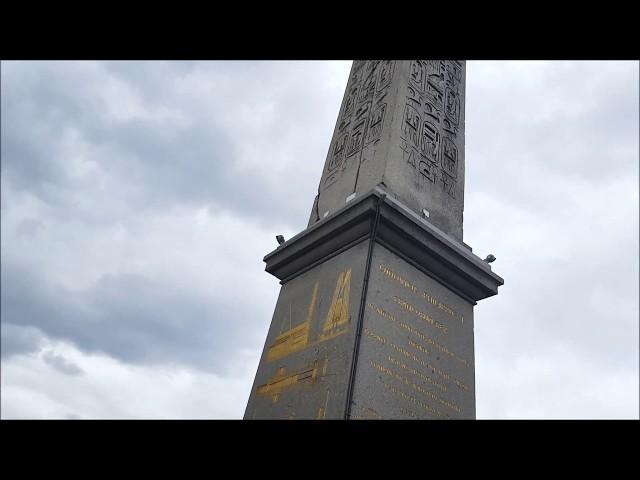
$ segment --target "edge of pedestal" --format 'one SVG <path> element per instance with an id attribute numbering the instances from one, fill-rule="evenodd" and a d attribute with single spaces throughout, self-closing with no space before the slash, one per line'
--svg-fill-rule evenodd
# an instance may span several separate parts
<path id="1" fill-rule="evenodd" d="M 336 212 L 293 237 L 265 256 L 266 270 L 284 283 L 356 244 L 371 237 L 377 209 L 380 209 L 375 241 L 397 254 L 417 268 L 474 302 L 497 294 L 499 286 L 504 284 L 504 280 L 492 271 L 490 266 L 459 242 L 422 218 L 378 186 L 366 194 L 352 201 Z"/>

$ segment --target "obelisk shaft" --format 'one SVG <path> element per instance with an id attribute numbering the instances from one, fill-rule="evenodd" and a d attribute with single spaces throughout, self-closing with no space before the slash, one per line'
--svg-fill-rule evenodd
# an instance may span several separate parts
<path id="1" fill-rule="evenodd" d="M 311 213 L 309 225 L 313 224 L 344 206 L 348 202 L 382 183 L 388 192 L 431 223 L 456 239 L 462 241 L 464 200 L 465 62 L 453 60 L 414 60 L 410 61 L 355 61 L 352 67 L 345 94 L 327 156 L 316 200 Z"/>

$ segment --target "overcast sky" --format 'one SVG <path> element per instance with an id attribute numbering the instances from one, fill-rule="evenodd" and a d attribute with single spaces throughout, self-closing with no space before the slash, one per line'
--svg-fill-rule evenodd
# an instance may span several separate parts
<path id="1" fill-rule="evenodd" d="M 242 418 L 279 290 L 278 280 L 265 272 L 262 257 L 276 247 L 275 234 L 289 238 L 306 227 L 352 62 L 262 62 L 2 62 L 1 84 L 1 418 Z M 477 255 L 495 254 L 494 271 L 506 280 L 498 295 L 479 302 L 475 309 L 477 417 L 482 419 L 541 418 L 638 418 L 639 362 L 638 62 L 467 62 L 465 240 Z"/>

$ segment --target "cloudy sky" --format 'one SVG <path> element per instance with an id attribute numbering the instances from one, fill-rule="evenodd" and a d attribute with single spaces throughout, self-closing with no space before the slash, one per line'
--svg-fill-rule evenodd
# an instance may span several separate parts
<path id="1" fill-rule="evenodd" d="M 352 62 L 1 62 L 1 418 L 242 418 L 279 290 L 278 280 L 265 272 L 262 257 L 276 247 L 275 235 L 293 236 L 306 226 Z M 465 240 L 478 255 L 495 254 L 494 270 L 506 280 L 498 296 L 481 301 L 475 309 L 477 416 L 482 419 L 638 418 L 639 332 L 638 62 L 467 62 Z"/>

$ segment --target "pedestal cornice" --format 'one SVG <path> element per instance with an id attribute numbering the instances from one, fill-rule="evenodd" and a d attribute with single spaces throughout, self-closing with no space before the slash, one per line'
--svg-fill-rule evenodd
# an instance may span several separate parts
<path id="1" fill-rule="evenodd" d="M 491 266 L 471 252 L 466 246 L 419 216 L 385 191 L 382 187 L 378 186 L 284 243 L 263 258 L 266 264 L 265 270 L 280 279 L 283 284 L 352 246 L 371 237 L 374 221 L 379 207 L 379 221 L 374 240 L 397 254 L 420 270 L 474 303 L 498 293 L 498 287 L 504 283 L 503 279 L 492 271 Z"/>

